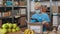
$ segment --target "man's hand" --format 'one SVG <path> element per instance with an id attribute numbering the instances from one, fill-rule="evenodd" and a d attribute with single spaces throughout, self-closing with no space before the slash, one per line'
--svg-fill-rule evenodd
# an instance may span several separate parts
<path id="1" fill-rule="evenodd" d="M 46 27 L 48 28 L 49 27 L 49 23 L 45 21 L 43 21 L 42 24 Z"/>
<path id="2" fill-rule="evenodd" d="M 44 21 L 41 23 L 44 24 L 48 22 Z"/>

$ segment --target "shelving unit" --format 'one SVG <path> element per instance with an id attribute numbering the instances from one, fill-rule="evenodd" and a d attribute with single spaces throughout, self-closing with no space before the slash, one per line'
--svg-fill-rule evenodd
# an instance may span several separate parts
<path id="1" fill-rule="evenodd" d="M 3 2 L 2 0 L 3 4 L 0 8 L 1 16 L 0 18 L 4 24 L 5 21 L 7 21 L 6 24 L 8 21 L 9 19 L 11 22 L 12 23 L 14 23 L 15 20 L 16 24 L 18 22 L 21 17 L 26 17 L 27 16 L 27 10 L 26 12 L 27 6 L 26 2 L 25 5 L 20 5 L 20 1 L 25 2 L 23 1 L 27 2 L 25 0 L 21 1 L 23 0 L 3 0 Z M 11 15 L 9 16 L 4 16 L 3 18 L 3 13 L 7 13 L 5 12 L 11 12 Z M 22 13 L 22 11 L 24 8 L 25 10 L 25 12 L 26 14 Z M 10 4 L 8 3 L 12 3 L 11 6 L 6 6 L 8 5 Z M 15 3 L 18 3 L 16 7 Z M 16 11 L 15 12 L 15 10 L 16 10 Z M 4 20 L 4 21 L 3 22 L 3 20 Z M 21 9 L 22 9 L 22 10 L 21 10 Z M 7 19 L 8 19 L 8 20 L 7 20 Z M 16 22 L 16 21 L 17 21 L 17 22 Z"/>

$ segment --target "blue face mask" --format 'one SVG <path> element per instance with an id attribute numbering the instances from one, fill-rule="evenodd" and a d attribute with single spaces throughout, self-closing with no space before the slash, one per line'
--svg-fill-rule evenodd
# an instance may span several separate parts
<path id="1" fill-rule="evenodd" d="M 40 10 L 38 10 L 34 11 L 38 14 L 40 13 Z"/>

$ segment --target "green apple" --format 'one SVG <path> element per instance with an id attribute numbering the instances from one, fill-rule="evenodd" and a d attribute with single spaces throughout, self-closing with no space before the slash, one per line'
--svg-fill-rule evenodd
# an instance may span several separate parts
<path id="1" fill-rule="evenodd" d="M 13 30 L 9 29 L 8 28 L 8 32 L 11 32 Z"/>
<path id="2" fill-rule="evenodd" d="M 4 34 L 8 33 L 7 32 L 7 29 L 3 29 L 0 31 Z"/>
<path id="3" fill-rule="evenodd" d="M 7 24 L 3 24 L 2 27 L 4 29 L 8 28 Z"/>
<path id="4" fill-rule="evenodd" d="M 14 29 L 12 29 L 12 32 L 16 32 L 16 30 Z"/>
<path id="5" fill-rule="evenodd" d="M 8 25 L 10 23 L 5 23 Z"/>
<path id="6" fill-rule="evenodd" d="M 21 29 L 18 27 L 16 27 L 16 31 L 19 31 Z"/>
<path id="7" fill-rule="evenodd" d="M 13 24 L 13 28 L 14 30 L 17 26 L 17 24 Z"/>
<path id="8" fill-rule="evenodd" d="M 10 24 L 12 23 L 8 24 L 9 29 L 13 28 L 12 27 L 12 24 Z"/>
<path id="9" fill-rule="evenodd" d="M 1 27 L 0 29 L 0 33 L 2 31 Z"/>

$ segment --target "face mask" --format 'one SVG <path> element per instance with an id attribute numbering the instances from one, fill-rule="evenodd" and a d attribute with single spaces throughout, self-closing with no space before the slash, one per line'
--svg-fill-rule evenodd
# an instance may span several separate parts
<path id="1" fill-rule="evenodd" d="M 39 10 L 34 11 L 38 14 L 42 11 Z"/>

